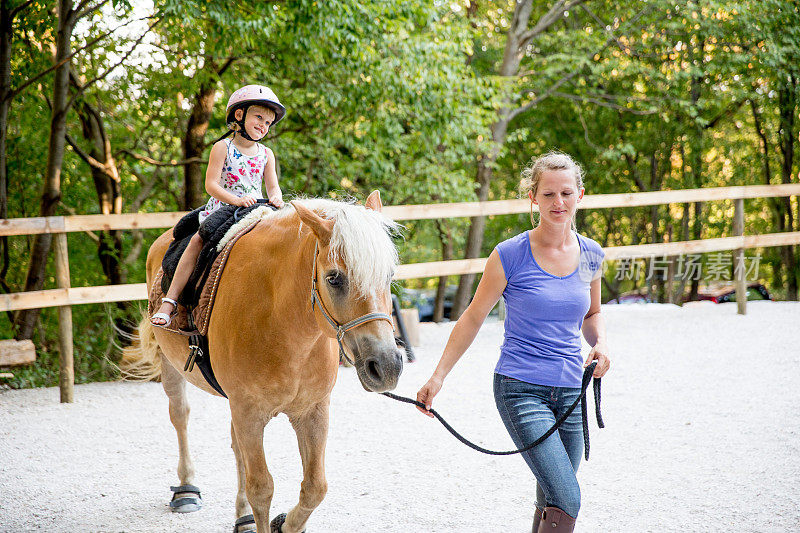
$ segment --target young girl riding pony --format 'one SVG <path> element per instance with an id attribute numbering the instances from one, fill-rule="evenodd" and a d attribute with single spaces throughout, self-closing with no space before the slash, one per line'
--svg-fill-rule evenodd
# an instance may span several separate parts
<path id="1" fill-rule="evenodd" d="M 257 142 L 266 136 L 270 127 L 278 122 L 285 116 L 286 110 L 272 90 L 265 86 L 247 85 L 237 90 L 230 96 L 226 110 L 226 122 L 233 134 L 232 138 L 219 140 L 212 148 L 206 173 L 205 188 L 211 197 L 199 215 L 200 225 L 214 212 L 225 205 L 249 207 L 262 198 L 262 183 L 265 184 L 269 203 L 278 208 L 283 206 L 282 194 L 277 179 L 275 157 L 271 149 Z M 168 291 L 158 311 L 152 316 L 151 321 L 155 326 L 168 326 L 177 305 L 177 300 L 191 275 L 204 244 L 199 231 L 191 239 L 180 259 Z"/>

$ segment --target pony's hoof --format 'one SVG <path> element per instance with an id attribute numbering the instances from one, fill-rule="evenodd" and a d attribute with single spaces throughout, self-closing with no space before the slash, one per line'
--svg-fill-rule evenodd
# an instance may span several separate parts
<path id="1" fill-rule="evenodd" d="M 174 486 L 170 487 L 173 493 L 173 497 L 169 504 L 171 511 L 179 513 L 186 513 L 198 511 L 202 506 L 202 501 L 199 488 L 192 485 L 183 485 L 179 486 Z M 184 495 L 178 498 L 178 494 Z M 191 493 L 191 497 L 186 495 Z"/>
<path id="2" fill-rule="evenodd" d="M 254 516 L 251 514 L 240 517 L 240 518 L 236 520 L 234 528 L 233 533 L 240 533 L 251 532 L 255 531 L 255 523 Z M 246 526 L 253 526 L 253 528 L 249 527 L 245 530 L 239 528 L 243 528 Z"/>
<path id="3" fill-rule="evenodd" d="M 286 513 L 282 513 L 277 516 L 271 521 L 270 526 L 270 533 L 282 533 L 281 528 L 285 521 L 286 517 Z"/>
<path id="4" fill-rule="evenodd" d="M 282 533 L 282 526 L 286 519 L 286 513 L 282 513 L 273 519 L 270 524 L 270 533 Z M 305 533 L 305 530 L 302 531 Z"/>

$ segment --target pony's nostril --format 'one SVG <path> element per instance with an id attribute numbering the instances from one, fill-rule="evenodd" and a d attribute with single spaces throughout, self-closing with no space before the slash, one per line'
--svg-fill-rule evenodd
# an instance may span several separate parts
<path id="1" fill-rule="evenodd" d="M 368 376 L 375 381 L 382 382 L 383 379 L 380 367 L 375 359 L 369 359 L 365 365 L 365 369 Z"/>

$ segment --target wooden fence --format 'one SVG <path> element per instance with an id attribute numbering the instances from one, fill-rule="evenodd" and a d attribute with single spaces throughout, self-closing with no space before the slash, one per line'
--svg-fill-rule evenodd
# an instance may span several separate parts
<path id="1" fill-rule="evenodd" d="M 81 287 L 71 287 L 66 234 L 73 232 L 167 228 L 175 224 L 185 212 L 169 213 L 137 213 L 114 215 L 59 216 L 21 219 L 0 219 L 0 236 L 29 235 L 46 233 L 55 234 L 55 263 L 57 288 L 53 289 L 0 295 L 0 311 L 50 307 L 59 307 L 61 363 L 61 402 L 71 402 L 73 398 L 72 320 L 71 305 L 115 302 L 148 299 L 145 283 Z M 745 186 L 597 195 L 586 195 L 579 205 L 581 209 L 648 206 L 665 204 L 733 200 L 735 208 L 734 236 L 720 238 L 627 246 L 608 247 L 604 249 L 607 260 L 651 256 L 671 256 L 733 250 L 735 265 L 744 259 L 744 249 L 800 244 L 800 232 L 787 232 L 744 236 L 744 199 L 800 196 L 800 184 L 776 185 Z M 530 209 L 529 199 L 479 202 L 396 206 L 384 206 L 384 214 L 397 221 L 497 215 L 525 213 Z M 480 258 L 399 265 L 395 276 L 397 280 L 482 272 L 487 258 Z M 736 269 L 737 299 L 739 313 L 745 314 L 746 295 L 743 269 Z"/>

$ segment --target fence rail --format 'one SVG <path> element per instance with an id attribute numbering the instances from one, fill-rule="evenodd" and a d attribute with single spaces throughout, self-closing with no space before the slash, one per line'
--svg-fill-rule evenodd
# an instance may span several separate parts
<path id="1" fill-rule="evenodd" d="M 0 236 L 25 235 L 95 231 L 156 229 L 171 227 L 187 212 L 172 212 L 168 213 L 133 213 L 102 215 L 82 215 L 11 219 L 0 219 Z M 743 186 L 614 194 L 586 195 L 578 206 L 582 209 L 594 209 L 624 207 L 635 207 L 682 203 L 794 196 L 800 196 L 800 183 L 794 184 Z M 393 206 L 384 206 L 384 214 L 397 221 L 499 215 L 525 213 L 530 210 L 530 202 L 526 199 L 492 201 Z"/>
<path id="2" fill-rule="evenodd" d="M 148 298 L 145 283 L 81 287 L 70 287 L 66 234 L 73 232 L 156 229 L 172 227 L 186 212 L 165 213 L 131 213 L 127 214 L 59 216 L 17 219 L 0 219 L 0 236 L 55 234 L 57 288 L 53 289 L 0 295 L 0 311 L 53 307 L 59 307 L 61 362 L 61 402 L 71 402 L 73 397 L 71 305 L 141 300 Z M 800 196 L 800 184 L 774 185 L 742 186 L 616 194 L 586 195 L 578 206 L 582 209 L 595 209 L 650 206 L 667 204 L 733 200 L 735 209 L 734 236 L 701 240 L 609 247 L 604 249 L 608 260 L 647 256 L 665 256 L 733 250 L 736 265 L 744 257 L 744 249 L 800 244 L 800 232 L 790 232 L 755 235 L 744 235 L 744 199 Z M 385 206 L 383 212 L 389 217 L 397 221 L 500 215 L 526 213 L 531 207 L 528 199 L 397 206 Z M 487 258 L 478 258 L 399 265 L 395 276 L 397 280 L 483 272 Z M 736 277 L 738 310 L 745 314 L 745 280 L 741 271 Z"/>

